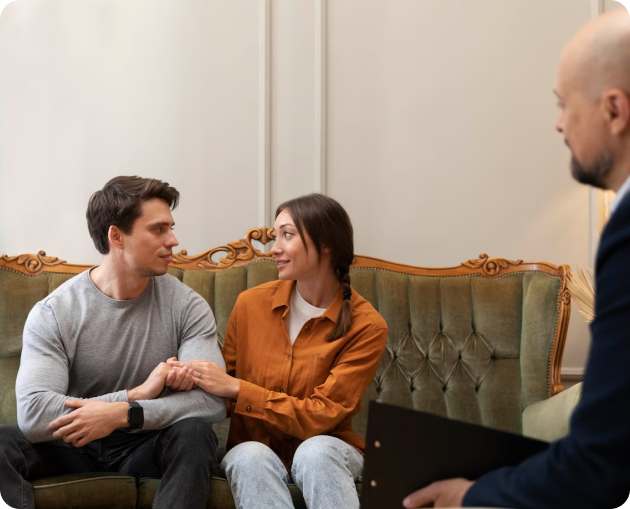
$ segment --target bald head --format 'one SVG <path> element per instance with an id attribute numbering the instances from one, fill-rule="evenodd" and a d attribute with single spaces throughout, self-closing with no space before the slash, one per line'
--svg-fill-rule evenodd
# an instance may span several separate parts
<path id="1" fill-rule="evenodd" d="M 572 153 L 571 167 L 573 176 L 580 182 L 601 188 L 617 190 L 630 174 L 630 16 L 626 9 L 619 9 L 589 22 L 570 42 L 562 55 L 555 91 L 559 100 L 560 114 L 555 128 L 564 135 L 565 141 Z"/>
<path id="2" fill-rule="evenodd" d="M 594 100 L 599 99 L 604 92 L 610 89 L 620 89 L 630 94 L 630 16 L 625 8 L 621 8 L 596 18 L 582 28 L 566 47 L 561 60 L 561 70 L 567 80 L 581 92 Z"/>

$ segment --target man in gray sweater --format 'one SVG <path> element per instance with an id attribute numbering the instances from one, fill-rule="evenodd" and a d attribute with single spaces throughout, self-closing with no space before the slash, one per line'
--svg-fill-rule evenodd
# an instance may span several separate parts
<path id="1" fill-rule="evenodd" d="M 171 229 L 175 225 L 170 211 L 178 205 L 179 191 L 160 180 L 117 176 L 92 196 L 87 211 L 89 232 L 103 258 L 101 265 L 74 277 L 33 307 L 25 324 L 21 362 L 16 385 L 18 426 L 0 425 L 0 486 L 3 499 L 13 507 L 34 509 L 32 480 L 55 475 L 105 471 L 118 472 L 136 477 L 162 477 L 154 508 L 201 508 L 206 506 L 211 473 L 215 462 L 217 440 L 210 424 L 226 418 L 226 401 L 194 387 L 191 368 L 173 368 L 165 362 L 171 358 L 186 361 L 206 359 L 226 370 L 217 340 L 214 316 L 205 300 L 174 277 L 166 274 L 174 246 L 179 245 Z"/>

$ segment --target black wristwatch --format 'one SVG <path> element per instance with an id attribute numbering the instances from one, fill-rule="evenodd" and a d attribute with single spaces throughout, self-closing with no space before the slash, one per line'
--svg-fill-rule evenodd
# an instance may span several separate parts
<path id="1" fill-rule="evenodd" d="M 128 416 L 127 418 L 129 425 L 130 429 L 141 429 L 144 423 L 144 415 L 142 406 L 137 402 L 129 402 Z"/>

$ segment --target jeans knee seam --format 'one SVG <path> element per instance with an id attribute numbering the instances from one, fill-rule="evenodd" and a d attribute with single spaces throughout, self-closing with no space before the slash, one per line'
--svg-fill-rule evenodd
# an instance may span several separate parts
<path id="1" fill-rule="evenodd" d="M 350 464 L 349 457 L 351 452 L 350 449 L 346 449 L 345 454 L 345 461 L 347 470 L 350 477 L 354 482 L 354 478 Z"/>
<path id="2" fill-rule="evenodd" d="M 30 476 L 28 465 L 28 462 L 27 462 L 25 457 L 23 456 L 22 455 L 21 460 L 24 466 L 25 474 L 26 474 L 24 478 L 24 479 L 28 479 Z"/>
<path id="3" fill-rule="evenodd" d="M 162 466 L 161 464 L 162 470 L 162 472 L 165 473 L 168 468 L 169 463 L 167 458 L 166 457 L 166 451 L 163 450 L 161 456 L 161 460 Z"/>

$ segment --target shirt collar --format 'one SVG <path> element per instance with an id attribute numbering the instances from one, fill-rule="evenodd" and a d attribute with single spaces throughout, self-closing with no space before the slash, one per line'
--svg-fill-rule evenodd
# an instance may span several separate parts
<path id="1" fill-rule="evenodd" d="M 290 300 L 293 288 L 296 283 L 296 281 L 286 280 L 280 282 L 272 302 L 272 309 L 275 309 L 279 307 L 284 306 L 289 307 Z"/>
<path id="2" fill-rule="evenodd" d="M 277 290 L 272 302 L 272 310 L 282 306 L 289 307 L 291 295 L 296 281 L 282 281 Z M 340 286 L 339 290 L 333 301 L 322 316 L 327 318 L 336 323 L 341 308 L 343 303 L 343 287 Z M 351 300 L 354 299 L 354 291 Z"/>
<path id="3" fill-rule="evenodd" d="M 612 215 L 618 207 L 619 205 L 627 194 L 630 194 L 630 176 L 629 176 L 618 191 L 610 206 L 610 214 Z"/>

